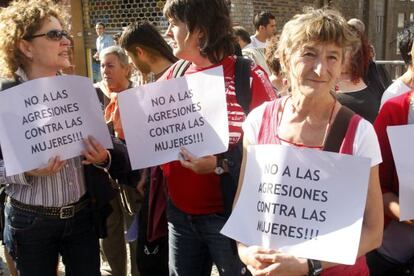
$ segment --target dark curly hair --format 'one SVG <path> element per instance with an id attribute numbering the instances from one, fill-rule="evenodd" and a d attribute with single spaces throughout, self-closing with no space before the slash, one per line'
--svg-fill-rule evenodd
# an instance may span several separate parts
<path id="1" fill-rule="evenodd" d="M 210 62 L 215 64 L 220 62 L 225 57 L 234 54 L 234 38 L 228 3 L 224 0 L 167 0 L 163 10 L 164 16 L 181 21 L 187 26 L 190 33 L 197 29 L 200 30 L 203 35 L 200 39 L 199 43 L 200 53 L 203 56 L 208 58 Z"/>

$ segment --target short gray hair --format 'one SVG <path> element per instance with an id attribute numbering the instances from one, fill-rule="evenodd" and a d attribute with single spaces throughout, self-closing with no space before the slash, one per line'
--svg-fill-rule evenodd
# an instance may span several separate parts
<path id="1" fill-rule="evenodd" d="M 117 56 L 119 58 L 121 65 L 125 67 L 129 66 L 129 59 L 125 51 L 119 46 L 111 46 L 102 50 L 99 55 L 99 59 L 102 60 L 103 60 L 104 57 L 109 54 L 113 54 Z"/>
<path id="2" fill-rule="evenodd" d="M 358 31 L 362 34 L 365 33 L 365 24 L 359 19 L 355 18 L 351 18 L 347 23 L 352 26 Z"/>

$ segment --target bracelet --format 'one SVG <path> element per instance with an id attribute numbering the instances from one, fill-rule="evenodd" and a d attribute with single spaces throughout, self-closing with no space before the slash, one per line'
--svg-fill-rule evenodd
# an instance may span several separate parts
<path id="1" fill-rule="evenodd" d="M 308 265 L 309 273 L 308 271 L 308 276 L 316 276 L 321 275 L 322 271 L 323 270 L 321 261 L 317 260 L 309 259 L 307 261 Z"/>
<path id="2" fill-rule="evenodd" d="M 94 166 L 100 169 L 109 169 L 111 165 L 112 161 L 112 157 L 110 151 L 106 150 L 108 155 L 108 160 L 107 158 L 106 162 L 97 164 L 98 163 L 93 163 L 93 167 Z"/>

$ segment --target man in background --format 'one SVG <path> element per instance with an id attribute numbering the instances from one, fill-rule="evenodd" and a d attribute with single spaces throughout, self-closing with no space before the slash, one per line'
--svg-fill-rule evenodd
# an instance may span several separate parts
<path id="1" fill-rule="evenodd" d="M 275 17 L 272 13 L 268 12 L 261 12 L 255 15 L 253 23 L 255 28 L 255 34 L 251 36 L 251 44 L 253 48 L 260 49 L 264 54 L 264 49 L 267 47 L 266 43 L 271 37 L 275 35 L 276 31 L 276 22 Z"/>
<path id="2" fill-rule="evenodd" d="M 111 35 L 105 33 L 105 24 L 102 22 L 97 22 L 95 26 L 95 29 L 98 36 L 96 40 L 96 52 L 93 56 L 93 79 L 96 83 L 97 82 L 101 80 L 100 67 L 99 56 L 101 51 L 106 48 L 115 45 L 114 41 Z"/>
<path id="3" fill-rule="evenodd" d="M 251 40 L 249 34 L 243 27 L 239 26 L 238 26 L 233 27 L 233 28 L 236 38 L 236 40 L 241 48 L 243 57 L 247 58 L 251 60 L 256 64 L 258 65 L 270 76 L 271 73 L 266 62 L 264 53 L 258 49 L 253 47 L 251 43 Z"/>

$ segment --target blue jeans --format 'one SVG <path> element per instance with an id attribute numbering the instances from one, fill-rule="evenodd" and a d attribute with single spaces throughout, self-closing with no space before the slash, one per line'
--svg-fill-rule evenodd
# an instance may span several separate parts
<path id="1" fill-rule="evenodd" d="M 99 244 L 98 237 L 93 228 L 92 219 L 92 213 L 89 206 L 76 213 L 75 216 L 69 219 L 60 219 L 41 216 L 15 208 L 7 202 L 5 208 L 5 219 L 4 242 L 10 254 L 14 260 L 20 276 L 55 276 L 57 271 L 58 259 L 59 253 L 62 257 L 62 260 L 65 265 L 66 275 L 75 276 L 93 276 L 100 275 L 100 267 Z"/>
<path id="2" fill-rule="evenodd" d="M 231 239 L 221 234 L 220 231 L 227 220 L 222 216 L 217 214 L 199 215 L 189 215 L 179 210 L 169 201 L 167 211 L 169 234 L 169 269 L 170 275 L 179 276 L 210 276 L 213 262 L 217 267 L 221 276 L 229 276 L 246 275 L 246 269 L 238 257 L 237 251 Z"/>

